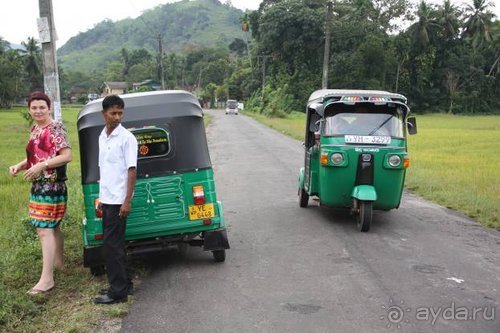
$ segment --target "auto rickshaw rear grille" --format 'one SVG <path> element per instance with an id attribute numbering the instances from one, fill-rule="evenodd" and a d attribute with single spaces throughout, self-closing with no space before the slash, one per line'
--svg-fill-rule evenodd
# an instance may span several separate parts
<path id="1" fill-rule="evenodd" d="M 160 223 L 163 224 L 166 222 L 184 218 L 186 213 L 186 206 L 184 200 L 184 195 L 182 187 L 182 177 L 171 177 L 167 179 L 163 178 L 159 178 L 140 181 L 136 184 L 134 206 L 129 218 L 128 227 L 133 227 L 134 224 L 139 225 Z"/>

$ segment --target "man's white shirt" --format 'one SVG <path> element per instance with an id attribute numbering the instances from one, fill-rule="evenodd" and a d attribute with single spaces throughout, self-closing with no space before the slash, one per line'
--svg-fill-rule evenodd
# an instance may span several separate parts
<path id="1" fill-rule="evenodd" d="M 99 198 L 101 203 L 108 204 L 123 204 L 126 196 L 128 176 L 128 169 L 132 167 L 137 167 L 137 141 L 134 135 L 126 129 L 120 124 L 112 131 L 111 135 L 107 135 L 105 127 L 99 137 L 99 155 L 100 183 Z"/>

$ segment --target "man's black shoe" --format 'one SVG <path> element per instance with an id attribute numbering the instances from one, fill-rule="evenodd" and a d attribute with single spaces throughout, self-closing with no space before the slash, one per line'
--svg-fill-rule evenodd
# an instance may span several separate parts
<path id="1" fill-rule="evenodd" d="M 109 289 L 107 288 L 103 289 L 102 288 L 99 292 L 100 295 L 108 295 L 109 293 Z M 134 292 L 133 288 L 132 288 L 128 290 L 127 293 L 130 296 L 134 294 Z"/>
<path id="2" fill-rule="evenodd" d="M 94 303 L 97 304 L 109 304 L 124 303 L 128 301 L 128 297 L 125 297 L 117 299 L 112 298 L 106 295 L 107 296 L 98 297 L 94 299 Z"/>

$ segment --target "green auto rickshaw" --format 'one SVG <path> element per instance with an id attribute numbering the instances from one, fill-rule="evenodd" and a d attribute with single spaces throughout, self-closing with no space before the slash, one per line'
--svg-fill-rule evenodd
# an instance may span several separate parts
<path id="1" fill-rule="evenodd" d="M 171 246 L 177 246 L 182 249 L 189 245 L 202 246 L 205 251 L 211 251 L 216 262 L 225 261 L 225 251 L 229 246 L 221 201 L 217 197 L 203 119 L 203 112 L 197 99 L 191 93 L 184 91 L 157 91 L 152 92 L 126 94 L 121 96 L 125 103 L 125 114 L 122 124 L 136 136 L 138 144 L 138 155 L 137 178 L 131 212 L 127 220 L 126 233 L 127 250 L 129 255 L 142 254 L 161 250 Z M 104 273 L 104 263 L 102 253 L 103 228 L 98 208 L 99 198 L 98 137 L 104 126 L 104 120 L 102 114 L 102 98 L 84 106 L 78 116 L 77 124 L 79 139 L 85 216 L 82 225 L 84 264 L 95 276 Z"/>
<path id="2" fill-rule="evenodd" d="M 402 95 L 383 91 L 367 90 L 353 90 L 326 89 L 313 92 L 308 101 L 306 110 L 305 165 L 300 169 L 298 185 L 299 207 L 307 207 L 310 196 L 318 196 L 320 205 L 338 208 L 350 208 L 352 213 L 357 214 L 357 226 L 360 231 L 365 232 L 370 229 L 373 210 L 389 210 L 399 207 L 403 190 L 406 170 L 410 161 L 407 151 L 407 134 L 416 134 L 417 129 L 415 117 L 409 117 L 410 113 L 406 98 Z"/>

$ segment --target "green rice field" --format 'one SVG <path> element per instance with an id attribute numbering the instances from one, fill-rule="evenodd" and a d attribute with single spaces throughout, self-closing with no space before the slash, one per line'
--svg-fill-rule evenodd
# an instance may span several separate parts
<path id="1" fill-rule="evenodd" d="M 429 115 L 417 115 L 418 135 L 409 136 L 408 148 L 411 156 L 411 164 L 408 170 L 406 181 L 406 188 L 425 198 L 473 218 L 482 224 L 500 230 L 500 220 L 499 216 L 500 198 L 500 116 L 459 116 L 444 114 L 433 114 Z M 286 119 L 268 118 L 262 115 L 249 112 L 244 113 L 275 129 L 298 140 L 304 140 L 305 116 L 301 113 L 294 113 Z"/>

